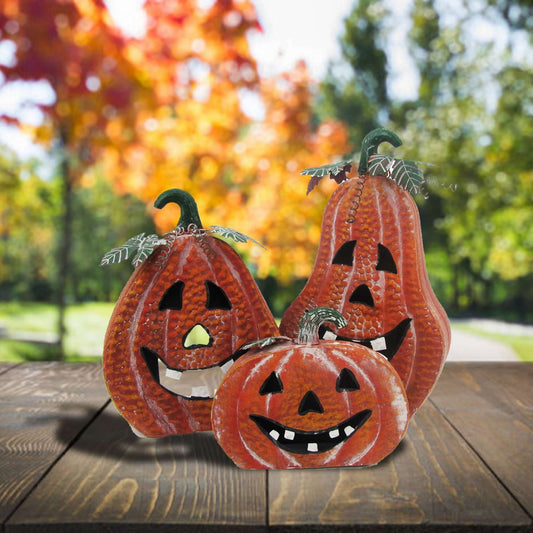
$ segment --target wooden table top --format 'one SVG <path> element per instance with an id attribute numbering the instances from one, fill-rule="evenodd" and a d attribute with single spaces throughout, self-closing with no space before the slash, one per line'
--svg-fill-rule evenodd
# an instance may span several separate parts
<path id="1" fill-rule="evenodd" d="M 210 432 L 156 439 L 137 439 L 110 403 L 99 364 L 44 363 L 0 364 L 0 523 L 4 531 L 76 531 L 171 531 L 175 532 L 234 531 L 450 531 L 533 531 L 533 363 L 448 363 L 433 393 L 412 420 L 405 438 L 393 454 L 377 466 L 369 468 L 340 468 L 292 471 L 247 471 L 237 468 L 224 454 Z"/>

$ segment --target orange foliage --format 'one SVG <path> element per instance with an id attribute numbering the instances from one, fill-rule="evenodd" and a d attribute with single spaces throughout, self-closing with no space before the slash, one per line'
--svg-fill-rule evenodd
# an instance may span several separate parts
<path id="1" fill-rule="evenodd" d="M 150 95 L 138 80 L 138 72 L 134 65 L 124 59 L 123 53 L 126 41 L 113 24 L 102 0 L 4 0 L 0 5 L 0 28 L 4 29 L 2 38 L 13 42 L 16 48 L 14 65 L 0 65 L 5 82 L 46 80 L 55 93 L 55 100 L 51 105 L 41 105 L 45 120 L 41 127 L 32 129 L 36 142 L 48 144 L 55 138 L 71 157 L 70 163 L 72 176 L 80 176 L 83 166 L 95 162 L 101 148 L 106 147 L 110 140 L 105 136 L 106 126 L 110 121 L 119 120 L 125 125 L 135 114 L 135 106 L 145 106 Z"/>
<path id="2" fill-rule="evenodd" d="M 148 28 L 146 38 L 129 44 L 128 56 L 149 75 L 151 86 L 157 95 L 159 105 L 157 109 L 141 109 L 137 114 L 135 134 L 140 142 L 124 147 L 110 147 L 104 157 L 106 174 L 112 177 L 119 192 L 133 192 L 149 203 L 167 187 L 180 187 L 189 191 L 197 199 L 201 213 L 213 213 L 213 223 L 225 223 L 227 208 L 225 198 L 234 187 L 231 182 L 233 171 L 237 167 L 236 154 L 232 148 L 250 121 L 242 112 L 239 93 L 242 89 L 253 89 L 259 85 L 255 62 L 248 49 L 247 31 L 259 27 L 253 6 L 249 1 L 218 0 L 208 9 L 198 8 L 194 0 L 183 0 L 172 2 L 147 2 Z M 169 229 L 176 220 L 174 211 L 166 210 L 156 215 L 161 228 Z M 120 139 L 122 128 L 110 122 L 107 133 L 110 137 Z"/>
<path id="3" fill-rule="evenodd" d="M 293 71 L 263 82 L 262 95 L 266 110 L 265 120 L 253 126 L 237 148 L 242 155 L 239 159 L 240 168 L 235 174 L 253 176 L 253 186 L 239 220 L 235 219 L 234 226 L 244 228 L 268 247 L 268 252 L 251 251 L 261 277 L 272 274 L 284 283 L 295 277 L 306 277 L 310 273 L 319 239 L 322 214 L 327 199 L 335 187 L 335 183 L 324 179 L 318 190 L 306 197 L 308 179 L 298 173 L 304 168 L 314 166 L 340 158 L 349 151 L 347 132 L 342 124 L 335 122 L 327 122 L 313 128 L 312 113 L 312 84 L 305 65 L 302 61 Z"/>
<path id="4" fill-rule="evenodd" d="M 298 174 L 303 168 L 335 160 L 349 151 L 347 132 L 341 123 L 330 122 L 314 127 L 312 117 L 312 84 L 304 63 L 300 63 L 293 71 L 261 82 L 260 92 L 265 108 L 265 119 L 254 124 L 242 113 L 236 85 L 218 80 L 212 72 L 197 82 L 209 86 L 209 97 L 205 100 L 192 97 L 161 108 L 156 116 L 140 116 L 142 144 L 130 147 L 124 159 L 129 163 L 125 171 L 113 171 L 116 183 L 122 191 L 134 192 L 149 202 L 167 188 L 178 187 L 189 191 L 197 200 L 204 224 L 231 227 L 243 232 L 265 244 L 267 251 L 253 245 L 241 249 L 257 268 L 258 276 L 274 275 L 284 283 L 293 278 L 306 276 L 310 273 L 319 240 L 322 210 L 336 184 L 326 179 L 311 196 L 306 197 L 307 178 Z M 153 214 L 161 232 L 171 230 L 178 218 L 178 210 L 169 208 Z M 118 154 L 107 151 L 107 160 L 110 170 L 119 160 Z M 194 85 L 190 89 L 193 96 L 198 86 Z"/>
<path id="5" fill-rule="evenodd" d="M 309 275 L 318 243 L 322 210 L 334 184 L 326 179 L 314 193 L 306 198 L 307 179 L 299 174 L 300 169 L 329 162 L 349 151 L 346 132 L 341 124 L 333 122 L 315 125 L 312 111 L 313 85 L 303 62 L 286 74 L 260 81 L 247 41 L 249 30 L 261 30 L 251 0 L 215 0 L 209 8 L 200 8 L 195 0 L 146 0 L 147 30 L 143 39 L 124 38 L 113 25 L 102 0 L 4 0 L 0 5 L 0 27 L 5 29 L 0 37 L 12 40 L 16 46 L 16 63 L 12 66 L 0 65 L 6 81 L 46 79 L 55 92 L 57 100 L 44 108 L 45 124 L 33 131 L 36 141 L 50 145 L 52 139 L 59 139 L 69 154 L 74 180 L 98 160 L 119 193 L 132 192 L 150 204 L 165 188 L 177 187 L 187 190 L 196 198 L 204 223 L 232 227 L 262 241 L 268 248 L 267 252 L 254 245 L 240 248 L 257 267 L 258 276 L 275 275 L 282 281 Z M 265 119 L 255 123 L 242 112 L 242 89 L 258 93 L 265 107 Z M 171 230 L 179 215 L 170 208 L 154 213 L 160 231 Z"/>

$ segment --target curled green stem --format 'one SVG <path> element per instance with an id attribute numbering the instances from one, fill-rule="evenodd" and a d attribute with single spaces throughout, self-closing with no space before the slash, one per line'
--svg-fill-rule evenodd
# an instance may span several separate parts
<path id="1" fill-rule="evenodd" d="M 317 343 L 319 340 L 319 328 L 324 322 L 329 322 L 340 328 L 347 326 L 347 321 L 339 311 L 329 307 L 317 307 L 305 312 L 299 323 L 298 344 Z"/>
<path id="2" fill-rule="evenodd" d="M 160 194 L 161 195 L 154 201 L 154 206 L 159 209 L 160 209 L 169 203 L 176 203 L 181 208 L 181 214 L 178 222 L 177 227 L 186 230 L 191 224 L 198 228 L 202 228 L 202 224 L 199 215 L 197 205 L 193 197 L 188 193 L 180 189 L 170 189 Z"/>
<path id="3" fill-rule="evenodd" d="M 387 141 L 395 147 L 399 147 L 402 143 L 401 139 L 393 132 L 384 128 L 377 128 L 368 133 L 363 140 L 361 148 L 361 153 L 358 170 L 358 174 L 361 175 L 368 172 L 368 165 L 370 156 L 377 154 L 377 150 L 380 144 Z"/>

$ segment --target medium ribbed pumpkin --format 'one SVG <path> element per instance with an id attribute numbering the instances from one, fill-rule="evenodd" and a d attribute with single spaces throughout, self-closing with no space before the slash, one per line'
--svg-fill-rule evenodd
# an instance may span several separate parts
<path id="1" fill-rule="evenodd" d="M 154 203 L 159 209 L 170 202 L 176 202 L 181 208 L 180 220 L 168 245 L 158 246 L 133 274 L 121 294 L 110 320 L 105 340 L 103 363 L 104 376 L 111 397 L 118 409 L 137 434 L 153 437 L 209 430 L 212 398 L 220 381 L 237 356 L 237 350 L 244 343 L 277 334 L 277 326 L 256 284 L 239 255 L 226 243 L 203 230 L 194 199 L 184 191 L 173 189 L 162 194 Z"/>
<path id="2" fill-rule="evenodd" d="M 371 176 L 368 171 L 369 156 L 376 154 L 378 145 L 385 140 L 397 147 L 402 142 L 393 132 L 381 128 L 370 133 L 364 141 L 357 177 L 347 179 L 340 184 L 328 202 L 323 217 L 320 242 L 314 267 L 306 286 L 284 314 L 280 326 L 281 335 L 294 336 L 304 312 L 317 306 L 330 306 L 340 311 L 348 320 L 348 326 L 334 330 L 323 328 L 321 336 L 357 341 L 389 358 L 404 383 L 412 415 L 417 410 L 430 392 L 440 373 L 450 345 L 450 329 L 446 314 L 434 295 L 427 276 L 418 209 L 409 192 L 385 175 Z"/>
<path id="3" fill-rule="evenodd" d="M 408 420 L 408 406 L 402 382 L 389 362 L 381 355 L 361 345 L 350 342 L 318 340 L 319 325 L 324 321 L 335 323 L 341 326 L 346 323 L 339 313 L 330 308 L 316 308 L 303 317 L 298 339 L 294 341 L 284 338 L 270 339 L 253 347 L 235 363 L 222 382 L 213 401 L 212 422 L 216 438 L 229 457 L 240 467 L 254 469 L 281 469 L 375 465 L 393 451 L 405 434 Z"/>

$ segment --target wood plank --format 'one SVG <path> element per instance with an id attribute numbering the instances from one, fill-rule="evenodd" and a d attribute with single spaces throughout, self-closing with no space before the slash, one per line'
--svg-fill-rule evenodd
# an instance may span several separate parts
<path id="1" fill-rule="evenodd" d="M 20 364 L 0 375 L 0 473 L 0 525 L 32 489 L 51 465 L 64 451 L 95 414 L 109 400 L 101 374 L 101 366 L 96 364 L 64 364 L 49 362 Z"/>
<path id="2" fill-rule="evenodd" d="M 449 363 L 431 396 L 432 400 L 453 425 L 470 444 L 526 510 L 533 517 L 533 363 L 473 363 L 465 364 Z"/>
<path id="3" fill-rule="evenodd" d="M 317 524 L 330 525 L 356 524 L 365 525 L 393 524 L 399 527 L 429 524 L 457 528 L 468 525 L 489 526 L 491 531 L 510 526 L 521 527 L 530 524 L 529 518 L 513 499 L 431 403 L 426 402 L 412 420 L 405 439 L 392 455 L 376 466 L 362 469 L 351 468 L 271 472 L 269 476 L 270 512 L 270 524 L 285 525 Z"/>
<path id="4" fill-rule="evenodd" d="M 153 439 L 137 439 L 111 403 L 100 415 L 76 443 L 61 459 L 14 515 L 8 524 L 9 528 L 24 524 L 46 524 L 46 531 L 63 530 L 70 524 L 95 524 L 107 530 L 120 522 L 125 529 L 138 527 L 142 524 L 175 524 L 193 524 L 202 525 L 217 524 L 217 532 L 225 525 L 232 531 L 236 531 L 235 523 L 244 526 L 265 524 L 266 514 L 266 472 L 239 470 L 226 456 L 217 443 L 212 432 L 207 432 Z M 193 527 L 187 526 L 184 531 L 192 531 Z"/>
<path id="5" fill-rule="evenodd" d="M 21 364 L 22 363 L 20 363 L 0 362 L 0 375 L 13 369 L 17 366 Z"/>

